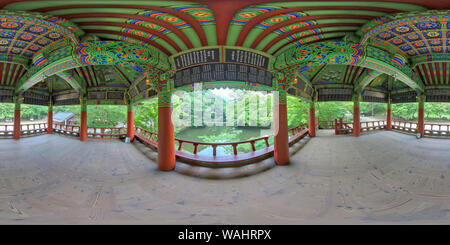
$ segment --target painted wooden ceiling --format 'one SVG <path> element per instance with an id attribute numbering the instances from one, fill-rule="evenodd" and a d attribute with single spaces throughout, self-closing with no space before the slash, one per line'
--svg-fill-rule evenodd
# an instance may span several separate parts
<path id="1" fill-rule="evenodd" d="M 289 47 L 326 39 L 335 39 L 356 31 L 367 22 L 377 17 L 404 11 L 419 11 L 428 9 L 420 4 L 410 3 L 379 1 L 316 1 L 312 2 L 306 1 L 281 2 L 255 3 L 259 1 L 197 1 L 190 2 L 178 1 L 21 1 L 4 5 L 3 9 L 39 12 L 67 19 L 74 23 L 87 33 L 92 33 L 104 39 L 118 40 L 154 46 L 168 55 L 172 55 L 184 50 L 206 46 L 220 45 L 239 46 L 260 50 L 272 54 Z M 228 4 L 237 9 L 234 13 L 227 10 Z M 223 19 L 228 19 L 227 23 L 223 24 Z M 223 6 L 220 10 L 221 4 L 211 2 L 221 2 Z"/>
<path id="2" fill-rule="evenodd" d="M 80 42 L 88 40 L 115 40 L 154 48 L 169 56 L 188 50 L 208 46 L 222 45 L 249 48 L 275 56 L 291 48 L 328 40 L 341 40 L 345 37 L 353 36 L 364 42 L 383 47 L 391 52 L 413 59 L 421 55 L 446 53 L 450 51 L 449 21 L 428 19 L 424 22 L 419 18 L 405 25 L 395 21 L 402 18 L 402 12 L 423 12 L 430 9 L 443 10 L 450 8 L 450 0 L 438 1 L 406 0 L 351 1 L 230 0 L 218 1 L 204 0 L 182 1 L 143 1 L 91 0 L 41 1 L 5 0 L 0 2 L 0 53 L 5 61 L 14 59 L 14 65 L 7 62 L 0 63 L 0 85 L 13 88 L 18 79 L 26 74 L 28 60 L 41 61 L 36 55 L 46 47 L 64 39 Z M 94 88 L 108 87 L 126 88 L 143 73 L 117 66 L 98 67 L 77 67 L 70 72 L 79 76 L 87 87 Z M 344 86 L 353 84 L 360 79 L 366 68 L 348 66 L 330 65 L 313 67 L 303 73 L 316 85 L 322 85 L 328 82 L 340 83 Z M 449 64 L 445 61 L 418 64 L 413 68 L 425 85 L 449 85 Z M 70 85 L 55 77 L 53 82 L 44 81 L 35 86 L 42 88 L 52 83 L 56 91 L 70 90 Z M 397 84 L 389 80 L 389 76 L 380 76 L 370 86 L 377 87 L 388 87 Z M 55 85 L 61 83 L 66 85 Z"/>

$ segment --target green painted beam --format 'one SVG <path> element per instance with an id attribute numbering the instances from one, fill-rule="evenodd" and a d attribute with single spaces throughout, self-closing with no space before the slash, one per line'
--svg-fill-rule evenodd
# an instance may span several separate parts
<path id="1" fill-rule="evenodd" d="M 431 62 L 450 62 L 450 53 L 445 53 L 441 54 L 434 54 L 419 56 L 411 58 L 410 59 L 413 66 L 413 67 L 419 64 L 421 64 Z"/>
<path id="2" fill-rule="evenodd" d="M 320 39 L 331 38 L 340 38 L 349 33 L 347 32 L 339 32 L 335 33 L 330 33 L 322 34 Z M 288 50 L 297 46 L 299 45 L 295 42 L 290 44 L 289 44 L 284 47 L 276 52 L 274 55 L 275 56 L 279 55 Z M 301 41 L 306 41 L 305 37 L 304 39 L 301 39 Z M 306 43 L 305 45 L 307 45 Z"/>
<path id="3" fill-rule="evenodd" d="M 299 78 L 307 84 L 311 86 L 312 88 L 312 83 L 310 79 L 301 72 L 297 72 L 296 75 Z"/>
<path id="4" fill-rule="evenodd" d="M 83 29 L 88 30 L 106 30 L 111 31 L 122 32 L 123 28 L 122 27 L 112 26 L 103 26 L 91 25 L 90 25 L 83 26 Z M 155 36 L 155 38 L 151 40 L 159 44 L 168 50 L 170 53 L 175 54 L 179 52 L 171 45 L 164 40 Z M 150 35 L 149 33 L 143 32 L 149 35 Z"/>
<path id="5" fill-rule="evenodd" d="M 81 79 L 75 72 L 71 71 L 62 71 L 62 72 L 55 74 L 59 77 L 66 81 L 71 87 L 77 91 L 77 92 L 82 90 L 83 89 L 81 81 Z"/>
<path id="6" fill-rule="evenodd" d="M 46 67 L 41 69 L 34 67 L 29 72 L 30 76 L 23 76 L 16 86 L 16 90 L 19 92 L 25 91 L 48 77 L 50 77 L 57 73 L 61 66 L 65 66 L 67 70 L 81 66 L 74 58 L 70 57 L 66 57 L 56 61 L 52 63 L 45 66 Z"/>
<path id="7" fill-rule="evenodd" d="M 359 15 L 366 15 L 376 17 L 383 16 L 387 14 L 384 12 L 374 11 L 352 10 L 309 10 L 303 12 L 308 14 L 307 15 L 312 17 L 316 16 L 327 15 L 347 15 L 350 13 L 351 15 L 355 15 L 355 17 Z M 258 36 L 267 29 L 265 28 L 257 26 L 251 30 L 245 40 L 243 44 L 243 47 L 250 47 Z"/>
<path id="8" fill-rule="evenodd" d="M 358 27 L 348 26 L 343 26 L 339 27 L 334 27 L 316 28 L 316 30 L 319 30 L 319 33 L 315 35 L 321 35 L 322 32 L 337 31 L 348 32 L 355 31 L 359 29 Z M 287 37 L 274 44 L 272 47 L 267 50 L 267 53 L 272 53 L 280 47 L 289 42 L 294 40 L 290 37 Z M 279 35 L 274 34 L 275 32 L 269 35 L 264 39 L 260 43 L 256 48 L 257 50 L 261 50 L 262 49 L 271 41 Z"/>
<path id="9" fill-rule="evenodd" d="M 384 73 L 377 71 L 369 69 L 365 69 L 367 70 L 362 75 L 359 81 L 357 83 L 359 84 L 355 84 L 354 88 L 359 91 L 363 91 L 365 88 L 367 86 L 375 79 L 380 76 L 384 74 Z"/>
<path id="10" fill-rule="evenodd" d="M 123 18 L 111 18 L 113 17 L 107 18 L 96 18 L 92 17 L 90 18 L 77 18 L 71 19 L 71 21 L 77 24 L 79 24 L 85 22 L 98 22 L 96 21 L 106 22 L 123 23 L 127 23 L 131 20 Z M 189 49 L 186 45 L 177 35 L 173 33 L 169 30 L 168 30 L 161 35 L 163 35 L 167 36 L 169 38 L 173 41 L 183 50 Z M 208 29 L 208 32 L 212 32 L 215 33 L 215 29 L 214 27 L 214 31 Z M 154 29 L 152 29 L 156 31 L 158 30 Z"/>
<path id="11" fill-rule="evenodd" d="M 424 91 L 424 86 L 423 84 L 418 77 L 418 75 L 411 72 L 414 76 L 413 78 L 410 77 L 397 68 L 392 66 L 389 64 L 379 60 L 370 57 L 366 57 L 363 63 L 362 61 L 359 65 L 367 68 L 376 70 L 387 74 L 391 76 L 417 91 L 422 92 Z"/>
<path id="12" fill-rule="evenodd" d="M 58 16 L 60 15 L 77 14 L 101 13 L 112 14 L 122 14 L 139 15 L 140 12 L 142 12 L 142 9 L 115 8 L 114 8 L 71 8 L 69 9 L 50 11 L 46 13 Z M 184 33 L 188 37 L 192 43 L 194 47 L 202 47 L 201 42 L 197 34 L 193 28 L 189 26 L 185 26 L 187 27 L 180 28 L 180 31 Z"/>

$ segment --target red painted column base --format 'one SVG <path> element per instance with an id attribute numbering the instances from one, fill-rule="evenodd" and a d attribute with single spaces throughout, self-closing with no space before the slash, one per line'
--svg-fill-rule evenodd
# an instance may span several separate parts
<path id="1" fill-rule="evenodd" d="M 80 122 L 80 141 L 86 141 L 87 139 L 87 111 L 81 111 Z"/>
<path id="2" fill-rule="evenodd" d="M 316 136 L 316 132 L 315 117 L 315 108 L 309 108 L 309 135 L 310 137 L 314 137 Z"/>
<path id="3" fill-rule="evenodd" d="M 134 139 L 134 112 L 132 111 L 128 111 L 127 118 L 127 136 L 130 140 L 131 143 Z"/>
<path id="4" fill-rule="evenodd" d="M 13 138 L 16 139 L 20 139 L 21 124 L 20 113 L 21 115 L 21 110 L 19 109 L 15 109 L 14 114 L 14 121 Z"/>
<path id="5" fill-rule="evenodd" d="M 54 133 L 53 132 L 53 113 L 50 109 L 48 112 L 47 130 L 47 133 L 50 134 Z"/>
<path id="6" fill-rule="evenodd" d="M 158 166 L 159 170 L 166 171 L 172 171 L 175 167 L 175 148 L 174 127 L 171 116 L 172 114 L 172 107 L 158 107 Z"/>
<path id="7" fill-rule="evenodd" d="M 386 130 L 392 130 L 392 110 L 393 109 L 389 108 L 387 110 L 387 121 Z"/>
<path id="8" fill-rule="evenodd" d="M 418 133 L 420 133 L 421 137 L 424 137 L 424 108 L 419 108 L 418 113 L 418 126 L 417 124 Z"/>
<path id="9" fill-rule="evenodd" d="M 278 132 L 274 136 L 274 158 L 277 165 L 288 165 L 290 160 L 289 157 L 289 136 L 288 132 L 287 113 L 287 108 L 286 104 L 282 104 L 274 107 L 278 110 L 278 120 L 275 120 L 274 127 L 275 125 L 275 131 L 278 127 Z"/>
<path id="10" fill-rule="evenodd" d="M 353 120 L 353 136 L 358 137 L 360 136 L 360 108 L 358 107 L 354 107 Z"/>

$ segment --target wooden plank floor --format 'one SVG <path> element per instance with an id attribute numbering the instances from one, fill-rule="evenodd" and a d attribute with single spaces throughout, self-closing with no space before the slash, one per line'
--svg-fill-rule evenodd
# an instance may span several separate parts
<path id="1" fill-rule="evenodd" d="M 153 158 L 141 152 L 139 144 L 129 144 L 113 140 L 90 140 L 81 143 L 77 138 L 58 135 L 45 135 L 18 140 L 0 139 L 0 224 L 338 224 L 376 224 L 381 223 L 450 224 L 450 142 L 443 139 L 417 139 L 413 136 L 383 131 L 365 134 L 358 138 L 347 136 L 333 136 L 334 131 L 320 130 L 317 137 L 312 139 L 291 157 L 291 165 L 285 167 L 277 166 L 248 177 L 215 180 L 188 176 L 177 171 L 159 172 Z"/>

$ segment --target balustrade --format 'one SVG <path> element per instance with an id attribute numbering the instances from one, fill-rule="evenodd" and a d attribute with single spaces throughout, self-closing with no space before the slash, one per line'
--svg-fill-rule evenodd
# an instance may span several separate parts
<path id="1" fill-rule="evenodd" d="M 450 125 L 448 124 L 425 123 L 424 126 L 425 135 L 434 136 L 450 136 Z M 416 133 L 418 132 L 417 129 L 418 124 L 416 122 L 400 121 L 393 121 L 392 125 L 393 129 L 395 129 L 407 132 Z"/>
<path id="2" fill-rule="evenodd" d="M 450 136 L 450 124 L 439 124 L 425 123 L 425 135 L 438 136 Z"/>
<path id="3" fill-rule="evenodd" d="M 79 136 L 80 128 L 80 126 L 72 125 L 66 125 L 53 123 L 53 128 L 54 132 L 63 134 L 75 136 Z"/>
<path id="4" fill-rule="evenodd" d="M 31 135 L 40 134 L 46 132 L 47 128 L 47 123 L 31 123 L 29 124 L 21 124 L 20 127 L 21 135 Z M 14 125 L 0 125 L 0 136 L 11 136 L 13 135 Z"/>
<path id="5" fill-rule="evenodd" d="M 198 165 L 207 165 L 211 167 L 239 166 L 253 162 L 270 155 L 273 154 L 273 147 L 270 143 L 270 138 L 273 138 L 273 135 L 266 135 L 258 138 L 236 142 L 226 142 L 214 143 L 202 142 L 179 139 L 175 139 L 176 145 L 176 157 L 186 162 Z M 135 137 L 142 142 L 152 147 L 157 149 L 158 147 L 157 133 L 146 130 L 139 127 L 135 127 Z M 289 129 L 289 143 L 291 145 L 308 134 L 308 127 L 306 123 Z M 213 151 L 200 152 L 200 151 L 208 148 L 210 147 Z M 220 155 L 218 151 L 219 146 L 223 151 Z M 223 154 L 223 152 L 227 153 L 229 154 Z"/>
<path id="6" fill-rule="evenodd" d="M 318 124 L 319 129 L 331 129 L 335 128 L 335 123 L 337 122 L 333 121 L 324 121 L 320 120 L 319 119 Z"/>
<path id="7" fill-rule="evenodd" d="M 125 138 L 127 134 L 127 130 L 126 127 L 115 128 L 111 127 L 89 127 L 88 126 L 87 131 L 88 138 L 105 139 L 114 139 Z"/>

